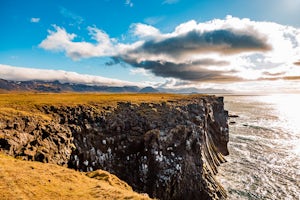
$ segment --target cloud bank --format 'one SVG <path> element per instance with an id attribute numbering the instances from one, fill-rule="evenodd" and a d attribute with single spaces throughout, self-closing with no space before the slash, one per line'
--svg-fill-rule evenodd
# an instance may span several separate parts
<path id="1" fill-rule="evenodd" d="M 232 83 L 235 82 L 261 80 L 294 80 L 299 79 L 300 75 L 299 63 L 300 51 L 300 29 L 290 26 L 281 25 L 276 23 L 253 21 L 247 18 L 243 19 L 228 16 L 224 19 L 217 19 L 201 23 L 192 20 L 177 26 L 172 33 L 163 33 L 155 27 L 149 25 L 138 23 L 131 26 L 131 33 L 138 39 L 131 43 L 122 43 L 95 27 L 88 27 L 89 36 L 96 42 L 75 41 L 76 34 L 67 32 L 63 27 L 54 26 L 54 31 L 49 31 L 47 38 L 40 43 L 40 47 L 47 50 L 63 52 L 69 57 L 75 60 L 94 57 L 111 57 L 112 61 L 108 63 L 109 65 L 121 63 L 125 63 L 135 68 L 143 69 L 157 76 L 195 83 L 209 82 L 213 83 L 226 82 Z"/>
<path id="2" fill-rule="evenodd" d="M 54 81 L 58 80 L 62 83 L 71 83 L 86 84 L 95 85 L 118 86 L 143 86 L 143 84 L 139 84 L 131 82 L 97 76 L 87 75 L 83 74 L 79 74 L 75 72 L 72 72 L 60 70 L 54 70 L 38 69 L 30 68 L 18 67 L 7 65 L 0 64 L 0 79 L 19 81 L 37 80 L 46 81 Z"/>

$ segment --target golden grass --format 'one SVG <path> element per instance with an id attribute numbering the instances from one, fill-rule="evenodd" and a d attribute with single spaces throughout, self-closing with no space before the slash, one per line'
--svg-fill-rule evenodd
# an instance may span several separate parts
<path id="1" fill-rule="evenodd" d="M 49 93 L 10 93 L 6 94 L 0 94 L 0 118 L 3 118 L 7 119 L 18 116 L 33 116 L 41 118 L 46 120 L 50 120 L 49 116 L 45 115 L 45 114 L 38 110 L 38 108 L 45 105 L 62 106 L 90 105 L 94 105 L 100 108 L 103 106 L 116 106 L 117 102 L 129 102 L 134 103 L 147 102 L 156 103 L 165 101 L 182 99 L 194 97 L 195 95 L 166 94 L 138 94 L 134 93 L 128 94 L 118 94 L 96 93 L 61 93 L 57 94 Z"/>
<path id="2" fill-rule="evenodd" d="M 150 199 L 149 197 L 141 194 L 135 193 L 130 186 L 113 175 L 105 171 L 99 170 L 93 172 L 85 173 L 78 172 L 73 170 L 52 164 L 48 164 L 36 162 L 23 161 L 0 154 L 0 200 L 17 199 L 27 200 L 42 199 L 59 199 L 63 200 L 76 199 L 128 199 L 136 200 L 143 199 Z"/>

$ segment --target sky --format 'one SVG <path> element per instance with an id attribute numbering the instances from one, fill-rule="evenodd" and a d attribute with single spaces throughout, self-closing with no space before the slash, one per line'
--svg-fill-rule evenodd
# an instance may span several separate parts
<path id="1" fill-rule="evenodd" d="M 150 1 L 134 0 L 29 0 L 0 0 L 0 78 L 10 80 L 58 80 L 62 82 L 82 83 L 100 85 L 135 85 L 140 87 L 151 86 L 156 88 L 175 89 L 182 90 L 191 88 L 204 89 L 221 89 L 239 92 L 275 93 L 288 92 L 300 92 L 300 0 L 204 0 L 154 0 Z"/>

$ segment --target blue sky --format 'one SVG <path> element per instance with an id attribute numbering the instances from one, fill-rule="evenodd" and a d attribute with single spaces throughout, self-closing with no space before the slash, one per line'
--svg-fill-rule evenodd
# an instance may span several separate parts
<path id="1" fill-rule="evenodd" d="M 300 78 L 299 64 L 300 58 L 300 0 L 254 0 L 250 1 L 232 0 L 209 0 L 205 1 L 193 0 L 155 0 L 151 1 L 131 0 L 51 0 L 46 1 L 34 0 L 0 0 L 0 24 L 1 28 L 0 37 L 0 78 L 20 80 L 25 79 L 39 79 L 26 70 L 22 73 L 23 68 L 52 70 L 60 78 L 62 73 L 72 76 L 68 72 L 93 76 L 93 80 L 100 78 L 108 78 L 119 84 L 151 85 L 157 87 L 180 88 L 191 87 L 225 89 L 233 89 L 238 91 L 265 90 L 265 87 L 291 91 L 297 90 Z M 41 79 L 47 80 L 46 72 Z M 209 42 L 205 39 L 209 37 L 213 40 Z M 52 75 L 49 80 L 55 79 L 55 75 Z M 61 81 L 74 80 L 70 78 Z M 181 49 L 175 51 L 171 48 Z M 290 56 L 285 54 L 290 51 Z"/>

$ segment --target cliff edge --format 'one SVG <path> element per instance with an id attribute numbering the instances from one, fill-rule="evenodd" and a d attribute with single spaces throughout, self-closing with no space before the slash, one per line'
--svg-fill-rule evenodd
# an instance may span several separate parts
<path id="1" fill-rule="evenodd" d="M 59 105 L 39 104 L 35 106 L 40 116 L 33 115 L 29 116 L 23 113 L 16 117 L 7 118 L 3 116 L 0 120 L 0 149 L 7 154 L 26 160 L 31 160 L 57 164 L 81 171 L 93 171 L 99 169 L 107 170 L 126 182 L 136 191 L 146 193 L 151 197 L 162 199 L 226 199 L 226 192 L 213 176 L 217 173 L 217 166 L 226 161 L 223 156 L 228 154 L 227 145 L 229 139 L 227 118 L 229 114 L 224 110 L 223 97 L 193 95 L 173 98 L 163 98 L 159 101 L 123 101 L 110 105 L 109 103 L 104 106 L 94 101 L 85 104 Z"/>

